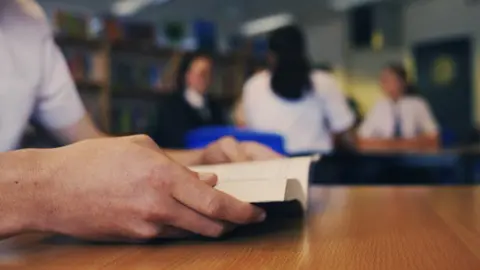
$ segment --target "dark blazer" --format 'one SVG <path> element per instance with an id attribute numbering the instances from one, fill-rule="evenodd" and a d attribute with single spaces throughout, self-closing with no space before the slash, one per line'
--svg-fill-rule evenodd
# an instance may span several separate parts
<path id="1" fill-rule="evenodd" d="M 207 96 L 206 103 L 207 116 L 202 117 L 202 112 L 194 108 L 188 103 L 184 97 L 183 92 L 173 94 L 162 99 L 158 104 L 156 122 L 149 134 L 156 142 L 160 146 L 164 148 L 175 149 L 185 149 L 185 137 L 188 132 L 195 129 L 206 126 L 219 125 L 226 125 L 228 121 L 225 113 L 220 103 Z"/>

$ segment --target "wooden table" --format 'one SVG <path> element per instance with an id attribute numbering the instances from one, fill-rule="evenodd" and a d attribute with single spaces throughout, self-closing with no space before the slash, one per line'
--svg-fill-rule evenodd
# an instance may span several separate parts
<path id="1" fill-rule="evenodd" d="M 304 222 L 296 220 L 280 223 L 271 223 L 253 228 L 245 228 L 226 239 L 213 241 L 201 240 L 158 242 L 145 245 L 96 245 L 63 238 L 40 235 L 25 235 L 0 242 L 0 269 L 106 269 L 110 270 L 133 269 L 145 270 L 152 269 L 348 269 L 382 270 L 411 269 L 461 270 L 480 269 L 480 188 L 420 188 L 363 187 L 359 188 L 312 188 L 312 195 L 310 212 Z"/>

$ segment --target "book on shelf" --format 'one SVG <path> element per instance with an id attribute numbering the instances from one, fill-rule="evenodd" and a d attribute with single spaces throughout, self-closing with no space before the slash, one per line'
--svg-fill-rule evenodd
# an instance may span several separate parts
<path id="1" fill-rule="evenodd" d="M 71 49 L 64 49 L 64 55 L 73 78 L 77 81 L 84 82 L 88 82 L 94 84 L 100 84 L 106 80 L 106 76 L 105 69 L 106 59 L 99 53 L 88 52 L 79 50 Z"/>
<path id="2" fill-rule="evenodd" d="M 88 36 L 88 22 L 89 18 L 81 14 L 65 11 L 57 10 L 54 15 L 54 27 L 57 35 L 64 36 L 74 37 L 86 39 Z"/>
<path id="3" fill-rule="evenodd" d="M 163 92 L 164 87 L 163 86 L 162 75 L 164 71 L 165 63 L 161 61 L 159 61 L 132 59 L 128 57 L 119 57 L 112 60 L 112 76 L 111 80 L 113 87 L 113 91 L 124 91 L 137 92 L 141 91 L 158 92 Z"/>
<path id="4" fill-rule="evenodd" d="M 115 134 L 134 134 L 147 133 L 151 127 L 156 121 L 156 109 L 155 104 L 143 101 L 124 99 L 126 100 L 117 100 L 112 103 L 112 132 Z"/>
<path id="5" fill-rule="evenodd" d="M 91 55 L 90 62 L 90 70 L 88 70 L 87 74 L 88 80 L 99 83 L 107 81 L 106 66 L 107 68 L 107 59 L 103 54 L 99 53 L 93 53 L 95 54 Z"/>
<path id="6" fill-rule="evenodd" d="M 260 161 L 232 164 L 192 167 L 193 171 L 201 173 L 215 173 L 218 178 L 218 183 L 215 188 L 232 196 L 240 200 L 252 203 L 264 208 L 273 212 L 281 217 L 285 215 L 294 214 L 307 210 L 308 204 L 308 194 L 310 166 L 315 157 L 311 156 L 267 161 Z"/>

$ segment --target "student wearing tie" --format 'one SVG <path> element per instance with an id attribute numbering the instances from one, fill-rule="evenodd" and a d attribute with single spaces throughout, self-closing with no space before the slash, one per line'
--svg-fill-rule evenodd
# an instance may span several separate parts
<path id="1" fill-rule="evenodd" d="M 208 90 L 211 85 L 213 64 L 213 59 L 207 54 L 199 52 L 185 54 L 181 62 L 176 81 L 177 91 L 172 95 L 161 102 L 158 106 L 158 122 L 152 134 L 153 138 L 160 146 L 175 149 L 181 149 L 185 147 L 184 141 L 186 134 L 190 131 L 204 126 L 223 125 L 227 124 L 226 114 L 223 110 L 221 104 L 212 99 L 208 95 Z"/>
<path id="2" fill-rule="evenodd" d="M 433 150 L 438 148 L 439 144 L 439 140 L 438 127 L 427 102 L 416 93 L 414 87 L 408 83 L 407 72 L 403 66 L 399 64 L 394 63 L 388 65 L 383 69 L 380 80 L 380 83 L 386 97 L 379 101 L 367 115 L 359 130 L 359 148 L 363 150 L 386 150 L 395 151 L 404 150 L 408 151 L 425 150 Z"/>

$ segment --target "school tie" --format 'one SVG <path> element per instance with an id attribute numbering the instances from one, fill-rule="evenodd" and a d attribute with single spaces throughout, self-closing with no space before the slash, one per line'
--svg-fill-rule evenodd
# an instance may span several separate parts
<path id="1" fill-rule="evenodd" d="M 196 109 L 203 121 L 207 122 L 211 121 L 212 116 L 210 111 L 207 105 L 205 104 L 206 105 Z"/>
<path id="2" fill-rule="evenodd" d="M 402 138 L 402 121 L 401 116 L 400 109 L 398 106 L 398 104 L 394 104 L 393 107 L 393 111 L 394 129 L 394 138 L 398 139 Z"/>

